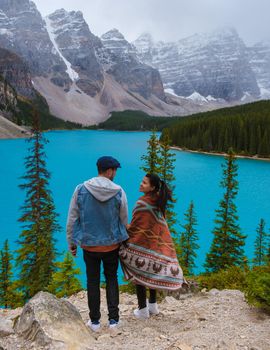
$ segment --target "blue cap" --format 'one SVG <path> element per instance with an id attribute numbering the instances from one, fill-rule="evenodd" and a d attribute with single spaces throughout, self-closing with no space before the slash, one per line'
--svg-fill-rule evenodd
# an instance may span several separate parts
<path id="1" fill-rule="evenodd" d="M 120 168 L 121 166 L 119 162 L 114 158 L 110 156 L 102 156 L 104 157 L 100 157 L 97 161 L 97 166 L 105 170 L 111 168 Z"/>

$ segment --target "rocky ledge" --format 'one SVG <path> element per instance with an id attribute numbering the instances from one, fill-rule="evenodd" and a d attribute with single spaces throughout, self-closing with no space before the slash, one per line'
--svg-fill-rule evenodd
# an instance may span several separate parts
<path id="1" fill-rule="evenodd" d="M 31 136 L 31 133 L 25 128 L 21 126 L 19 126 L 9 120 L 2 115 L 0 110 L 0 139 L 6 139 L 19 138 L 23 138 Z"/>
<path id="2" fill-rule="evenodd" d="M 196 294 L 181 295 L 179 300 L 169 295 L 159 304 L 160 314 L 143 321 L 136 319 L 133 315 L 133 310 L 136 306 L 136 299 L 135 295 L 120 294 L 121 325 L 117 329 L 109 330 L 107 324 L 105 292 L 102 288 L 101 292 L 102 300 L 102 326 L 99 333 L 93 333 L 84 325 L 88 319 L 87 297 L 85 290 L 67 299 L 58 299 L 48 293 L 40 292 L 25 305 L 23 309 L 9 310 L 0 310 L 0 349 L 9 350 L 23 349 L 36 350 L 44 349 L 89 350 L 101 349 L 106 350 L 127 349 L 131 350 L 135 349 L 200 350 L 224 349 L 229 350 L 270 350 L 270 317 L 258 310 L 249 306 L 245 301 L 242 292 L 235 290 L 213 290 Z"/>

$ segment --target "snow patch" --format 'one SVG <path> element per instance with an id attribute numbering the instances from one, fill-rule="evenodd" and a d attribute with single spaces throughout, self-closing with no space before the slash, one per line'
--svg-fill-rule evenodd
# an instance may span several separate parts
<path id="1" fill-rule="evenodd" d="M 196 102 L 200 102 L 207 103 L 208 101 L 205 97 L 201 95 L 197 92 L 196 91 L 189 96 L 186 98 L 192 100 Z"/>
<path id="2" fill-rule="evenodd" d="M 10 30 L 3 28 L 1 28 L 0 31 L 0 35 L 14 36 L 13 35 L 13 34 Z"/>
<path id="3" fill-rule="evenodd" d="M 260 98 L 263 99 L 270 99 L 270 90 L 266 89 L 261 87 L 260 90 Z"/>
<path id="4" fill-rule="evenodd" d="M 169 93 L 170 94 L 178 97 L 178 96 L 174 91 L 174 90 L 170 88 L 166 88 L 165 90 L 164 88 L 165 93 Z"/>
<path id="5" fill-rule="evenodd" d="M 217 101 L 217 99 L 210 95 L 209 94 L 206 98 L 207 101 Z"/>
<path id="6" fill-rule="evenodd" d="M 247 92 L 245 92 L 242 97 L 241 100 L 242 101 L 250 100 L 250 99 L 252 96 Z"/>
<path id="7" fill-rule="evenodd" d="M 67 70 L 66 71 L 72 81 L 74 82 L 79 79 L 79 77 L 78 73 L 74 70 L 72 69 L 71 64 L 62 54 L 59 49 L 55 39 L 56 39 L 56 36 L 52 27 L 50 19 L 47 17 L 45 17 L 45 21 L 47 30 L 51 41 L 56 51 L 60 56 L 66 65 L 67 66 Z"/>

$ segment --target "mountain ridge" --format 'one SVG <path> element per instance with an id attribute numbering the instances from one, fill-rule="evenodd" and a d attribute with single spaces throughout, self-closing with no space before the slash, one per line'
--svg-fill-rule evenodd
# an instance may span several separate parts
<path id="1" fill-rule="evenodd" d="M 67 11 L 62 8 L 43 18 L 34 3 L 28 0 L 0 0 L 0 46 L 16 53 L 28 64 L 35 87 L 47 99 L 51 112 L 64 120 L 72 120 L 85 125 L 95 124 L 106 119 L 112 111 L 119 111 L 127 109 L 141 110 L 149 114 L 158 116 L 185 115 L 251 101 L 258 99 L 260 94 L 267 98 L 270 97 L 270 89 L 268 85 L 268 55 L 270 63 L 270 48 L 247 49 L 235 30 L 231 29 L 217 34 L 215 40 L 210 36 L 201 34 L 172 43 L 155 43 L 148 34 L 148 40 L 153 47 L 153 56 L 146 57 L 133 43 L 129 43 L 117 29 L 112 29 L 99 38 L 93 34 L 80 11 Z M 229 63 L 232 57 L 228 44 L 234 47 L 235 56 L 233 63 Z M 265 63 L 258 67 L 258 55 L 264 55 Z M 191 51 L 189 45 L 193 46 L 192 59 L 188 59 Z M 201 45 L 193 42 L 195 37 L 200 39 Z M 203 62 L 201 53 L 205 55 L 208 64 Z M 230 67 L 226 70 L 221 69 L 222 65 Z M 227 39 L 217 43 L 220 37 Z M 226 53 L 226 60 L 221 57 Z M 229 38 L 235 42 L 231 45 Z M 178 53 L 181 52 L 182 62 Z"/>

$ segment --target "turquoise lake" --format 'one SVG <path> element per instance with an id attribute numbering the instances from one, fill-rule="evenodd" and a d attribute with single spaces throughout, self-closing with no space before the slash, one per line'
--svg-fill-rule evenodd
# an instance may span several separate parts
<path id="1" fill-rule="evenodd" d="M 147 142 L 150 133 L 144 132 L 86 131 L 55 131 L 46 133 L 46 137 L 50 142 L 46 145 L 47 161 L 47 166 L 51 174 L 50 187 L 52 191 L 62 231 L 56 234 L 58 252 L 64 252 L 67 248 L 65 233 L 65 226 L 70 198 L 76 185 L 91 177 L 96 176 L 96 159 L 103 155 L 112 155 L 120 161 L 122 168 L 118 171 L 115 181 L 123 187 L 128 197 L 130 215 L 136 200 L 140 195 L 138 190 L 141 179 L 144 174 L 139 168 L 141 164 L 141 156 L 146 153 Z M 184 223 L 184 213 L 193 199 L 198 222 L 197 229 L 200 247 L 196 261 L 197 267 L 196 272 L 203 271 L 203 264 L 212 240 L 212 230 L 214 226 L 215 212 L 222 197 L 223 189 L 219 186 L 222 175 L 221 163 L 225 162 L 222 156 L 207 155 L 178 151 L 174 151 L 176 155 L 175 171 L 176 181 L 175 193 L 177 200 L 175 208 L 178 218 L 177 230 L 181 231 L 180 223 Z M 242 232 L 247 235 L 245 250 L 248 258 L 252 259 L 257 226 L 261 218 L 265 219 L 268 233 L 270 226 L 270 162 L 257 160 L 239 159 L 237 163 L 239 167 L 238 172 L 239 190 L 236 202 L 238 210 L 239 222 Z M 24 159 L 27 154 L 28 143 L 24 139 L 0 140 L 1 169 L 0 174 L 0 210 L 1 214 L 0 237 L 0 244 L 2 249 L 3 241 L 8 238 L 12 250 L 16 249 L 16 244 L 20 231 L 20 226 L 17 220 L 20 215 L 20 208 L 24 200 L 24 192 L 17 187 L 23 181 L 19 178 L 24 174 Z M 85 270 L 81 251 L 75 261 L 82 271 L 81 279 L 85 287 Z"/>

